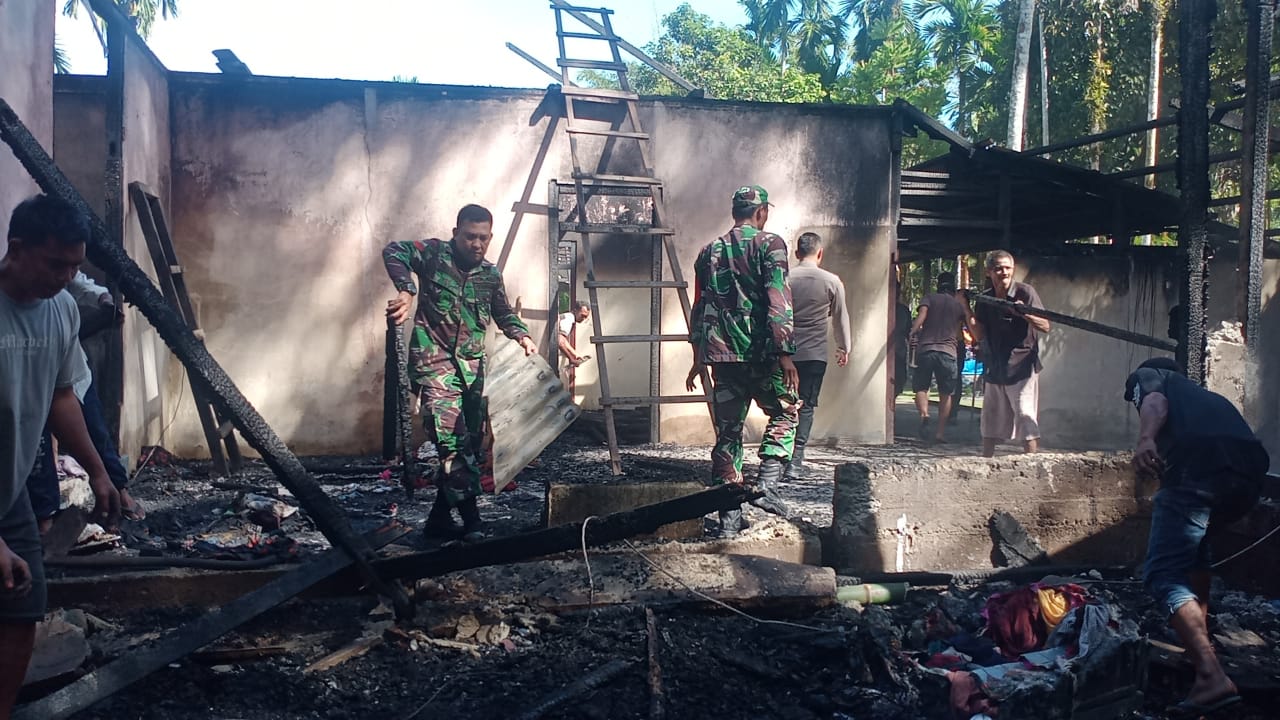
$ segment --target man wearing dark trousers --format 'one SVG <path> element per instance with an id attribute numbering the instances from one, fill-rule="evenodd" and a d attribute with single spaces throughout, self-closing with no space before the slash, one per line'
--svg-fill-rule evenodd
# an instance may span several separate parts
<path id="1" fill-rule="evenodd" d="M 1170 709 L 1175 717 L 1194 717 L 1217 712 L 1240 701 L 1236 686 L 1226 675 L 1216 655 L 1207 628 L 1210 581 L 1210 540 L 1226 525 L 1244 516 L 1257 503 L 1270 459 L 1239 411 L 1225 398 L 1201 387 L 1184 376 L 1176 363 L 1168 358 L 1155 358 L 1142 363 L 1125 381 L 1125 400 L 1133 402 L 1140 415 L 1139 434 L 1133 461 L 1137 472 L 1160 477 L 1160 488 L 1153 501 L 1149 544 L 1144 572 L 1144 585 L 1167 615 L 1195 668 L 1195 678 L 1187 699 Z"/>
<path id="2" fill-rule="evenodd" d="M 951 414 L 959 376 L 957 347 L 968 309 L 955 297 L 954 282 L 950 274 L 942 273 L 937 278 L 938 292 L 927 295 L 921 301 L 916 318 L 911 329 L 911 335 L 916 345 L 916 365 L 912 380 L 916 405 L 920 418 L 919 434 L 922 439 L 928 439 L 930 422 L 928 392 L 936 378 L 939 396 L 939 408 L 936 430 L 933 434 L 932 442 L 943 443 L 945 426 Z"/>
<path id="3" fill-rule="evenodd" d="M 824 242 L 817 233 L 804 233 L 798 239 L 794 254 L 799 262 L 789 273 L 793 305 L 796 351 L 792 358 L 799 376 L 798 396 L 801 403 L 792 458 L 786 467 L 785 478 L 799 478 L 804 472 L 804 456 L 827 365 L 827 326 L 829 318 L 836 338 L 836 362 L 839 367 L 846 367 L 851 343 L 850 323 L 846 305 L 844 284 L 838 276 L 820 267 L 824 256 Z"/>

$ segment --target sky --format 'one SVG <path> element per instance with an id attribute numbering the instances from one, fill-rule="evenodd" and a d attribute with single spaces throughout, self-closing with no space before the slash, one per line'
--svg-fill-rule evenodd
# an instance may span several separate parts
<path id="1" fill-rule="evenodd" d="M 415 77 L 422 83 L 544 88 L 552 79 L 506 48 L 509 41 L 553 67 L 557 54 L 554 17 L 547 0 L 362 0 L 179 0 L 179 16 L 155 22 L 147 43 L 166 67 L 174 71 L 218 72 L 212 49 L 230 48 L 256 75 L 267 75 L 390 81 L 394 76 Z M 660 34 L 660 20 L 685 0 L 575 0 L 575 5 L 612 8 L 614 32 L 641 48 Z M 59 43 L 68 54 L 73 74 L 104 74 L 106 64 L 98 40 L 82 10 L 77 20 L 58 15 L 56 29 Z M 695 9 L 729 25 L 740 25 L 746 16 L 736 0 L 690 0 Z M 607 49 L 605 42 L 570 41 L 570 55 L 599 59 Z"/>

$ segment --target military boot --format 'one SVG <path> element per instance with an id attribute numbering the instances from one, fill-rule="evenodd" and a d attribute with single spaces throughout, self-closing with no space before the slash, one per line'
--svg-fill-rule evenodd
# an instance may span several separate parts
<path id="1" fill-rule="evenodd" d="M 769 457 L 762 460 L 759 467 L 756 483 L 757 489 L 764 493 L 763 497 L 752 500 L 751 504 L 769 513 L 785 518 L 789 516 L 789 509 L 778 493 L 778 485 L 784 470 L 784 464 L 780 459 Z"/>
<path id="2" fill-rule="evenodd" d="M 433 537 L 456 538 L 463 533 L 463 526 L 455 522 L 452 517 L 451 510 L 445 498 L 445 492 L 443 488 L 438 488 L 436 494 L 435 499 L 424 526 L 424 534 Z"/>
<path id="3" fill-rule="evenodd" d="M 462 532 L 462 538 L 464 542 L 473 543 L 483 540 L 482 523 L 478 509 L 476 497 L 470 496 L 459 502 L 458 507 L 463 523 Z"/>
<path id="4" fill-rule="evenodd" d="M 794 450 L 791 460 L 786 467 L 784 475 L 787 479 L 797 479 L 804 476 L 806 469 L 804 462 L 805 449 L 813 421 L 813 412 L 801 412 L 798 420 Z"/>
<path id="5" fill-rule="evenodd" d="M 715 538 L 722 539 L 730 539 L 749 526 L 745 518 L 741 506 L 734 509 L 719 512 L 719 518 L 720 526 L 714 535 Z"/>

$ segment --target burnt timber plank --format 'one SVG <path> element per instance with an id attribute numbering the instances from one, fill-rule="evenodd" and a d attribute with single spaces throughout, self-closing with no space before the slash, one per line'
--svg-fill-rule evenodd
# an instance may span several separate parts
<path id="1" fill-rule="evenodd" d="M 51 695 L 18 708 L 13 716 L 15 720 L 62 720 L 214 641 L 228 632 L 297 595 L 311 586 L 351 565 L 353 560 L 341 550 L 331 548 L 311 562 L 241 597 L 222 608 L 209 611 L 193 622 L 175 629 L 149 649 L 129 654 L 107 664 Z M 405 530 L 386 527 L 375 535 L 371 548 L 383 546 L 403 536 Z"/>

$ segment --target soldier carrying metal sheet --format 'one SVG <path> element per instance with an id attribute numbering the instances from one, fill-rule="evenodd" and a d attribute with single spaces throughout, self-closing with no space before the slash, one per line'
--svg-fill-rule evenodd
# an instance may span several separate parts
<path id="1" fill-rule="evenodd" d="M 389 243 L 383 250 L 384 265 L 399 295 L 388 303 L 386 313 L 400 324 L 408 317 L 414 296 L 419 294 L 409 354 L 409 378 L 421 389 L 423 422 L 428 437 L 438 448 L 443 477 L 424 529 L 431 536 L 462 536 L 467 542 L 481 539 L 477 498 L 481 491 L 481 460 L 484 416 L 485 332 L 492 319 L 507 337 L 518 342 L 528 356 L 538 352 L 526 326 L 517 316 L 508 302 L 501 273 L 484 257 L 492 237 L 492 216 L 489 210 L 474 204 L 461 208 L 450 241 L 435 239 Z M 464 524 L 460 529 L 451 517 L 451 509 L 457 508 Z M 421 281 L 421 287 L 413 282 L 415 273 Z"/>

